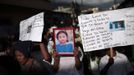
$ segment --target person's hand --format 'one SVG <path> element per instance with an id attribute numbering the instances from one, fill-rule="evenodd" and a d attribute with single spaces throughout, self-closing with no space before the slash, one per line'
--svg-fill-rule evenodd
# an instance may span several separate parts
<path id="1" fill-rule="evenodd" d="M 79 51 L 77 47 L 75 47 L 74 52 L 74 57 L 78 57 L 78 55 Z"/>
<path id="2" fill-rule="evenodd" d="M 54 63 L 53 67 L 55 72 L 57 72 L 59 68 L 59 63 L 60 59 L 58 54 L 54 49 L 53 53 Z"/>
<path id="3" fill-rule="evenodd" d="M 75 62 L 75 66 L 77 70 L 80 70 L 82 66 L 81 63 L 80 59 L 78 58 L 80 58 L 79 55 L 79 51 L 77 47 L 75 47 L 74 52 Z"/>
<path id="4" fill-rule="evenodd" d="M 108 64 L 111 66 L 113 63 L 114 65 L 114 59 L 113 58 L 109 58 Z"/>
<path id="5" fill-rule="evenodd" d="M 53 52 L 53 56 L 54 60 L 59 60 L 59 56 L 57 52 L 54 50 Z"/>

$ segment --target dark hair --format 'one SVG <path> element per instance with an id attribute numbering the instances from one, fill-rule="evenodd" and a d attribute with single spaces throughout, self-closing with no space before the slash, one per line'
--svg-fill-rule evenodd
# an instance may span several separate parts
<path id="1" fill-rule="evenodd" d="M 59 31 L 57 34 L 56 38 L 58 39 L 59 34 L 62 33 L 64 33 L 68 38 L 68 35 L 66 31 Z"/>
<path id="2" fill-rule="evenodd" d="M 31 53 L 32 47 L 32 42 L 30 41 L 18 41 L 14 46 L 15 51 L 19 51 L 23 53 L 25 57 L 28 57 L 29 58 Z"/>

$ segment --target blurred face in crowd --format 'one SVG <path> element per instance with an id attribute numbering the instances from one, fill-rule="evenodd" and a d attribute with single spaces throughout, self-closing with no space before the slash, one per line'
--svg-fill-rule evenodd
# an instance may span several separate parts
<path id="1" fill-rule="evenodd" d="M 67 37 L 65 33 L 61 33 L 58 35 L 58 39 L 61 44 L 65 44 L 67 41 Z"/>
<path id="2" fill-rule="evenodd" d="M 15 54 L 16 58 L 19 63 L 21 64 L 25 64 L 25 63 L 27 59 L 22 52 L 21 52 L 17 50 L 16 49 Z"/>

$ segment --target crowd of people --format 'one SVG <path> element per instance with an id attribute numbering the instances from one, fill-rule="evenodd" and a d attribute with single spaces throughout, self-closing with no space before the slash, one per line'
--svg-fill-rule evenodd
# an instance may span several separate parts
<path id="1" fill-rule="evenodd" d="M 18 72 L 19 73 L 18 75 L 50 75 L 64 75 L 62 74 L 71 75 L 83 75 L 82 57 L 83 55 L 81 47 L 80 48 L 77 44 L 76 46 L 73 50 L 73 55 L 69 56 L 63 56 L 59 55 L 57 51 L 52 47 L 54 46 L 48 43 L 51 41 L 48 39 L 53 38 L 53 36 L 49 37 L 47 36 L 53 34 L 48 32 L 50 31 L 44 33 L 44 37 L 42 38 L 42 42 L 23 41 L 14 41 L 12 47 L 6 55 L 6 56 L 13 57 L 13 59 L 16 61 L 13 61 L 18 63 L 17 67 L 18 66 L 19 67 Z M 47 50 L 51 48 L 48 48 L 48 47 L 50 47 L 54 49 L 51 50 Z M 13 54 L 9 53 L 13 50 Z M 0 72 L 2 75 L 5 73 Z M 47 45 L 51 45 L 49 46 Z M 3 71 L 2 69 L 1 71 Z M 59 36 L 58 37 L 59 39 Z M 34 49 L 35 48 L 37 49 Z M 11 55 L 8 55 L 9 54 Z"/>
<path id="2" fill-rule="evenodd" d="M 72 44 L 67 44 L 68 35 L 65 31 L 61 31 L 58 33 L 57 34 L 57 41 L 58 39 L 60 44 L 56 45 L 56 48 L 54 48 L 54 43 L 53 34 L 49 29 L 53 28 L 54 27 L 50 27 L 43 33 L 42 42 L 22 41 L 17 40 L 11 41 L 9 47 L 5 48 L 4 55 L 0 56 L 0 75 L 133 75 L 134 73 L 134 68 L 133 66 L 126 55 L 118 51 L 117 48 L 112 48 L 112 50 L 109 49 L 98 51 L 86 53 L 83 52 L 82 44 L 80 41 L 82 40 L 76 41 L 75 42 L 75 46 L 72 46 Z M 62 52 L 62 50 L 73 52 L 73 55 L 69 56 L 63 56 L 58 54 L 58 52 Z"/>
<path id="3" fill-rule="evenodd" d="M 51 34 L 48 29 L 48 32 L 44 33 L 44 36 L 42 42 L 23 41 L 15 41 L 12 46 L 13 47 L 8 48 L 8 52 L 7 50 L 5 54 L 7 56 L 1 60 L 4 61 L 0 63 L 3 65 L 0 65 L 0 74 L 3 75 L 14 75 L 12 74 L 21 75 L 132 75 L 134 72 L 134 68 L 130 62 L 129 61 L 126 55 L 120 52 L 115 48 L 113 48 L 113 52 L 111 57 L 110 50 L 111 49 L 102 50 L 93 52 L 85 53 L 83 51 L 82 45 L 79 40 L 75 42 L 75 47 L 73 50 L 73 55 L 69 56 L 63 56 L 58 54 L 58 51 L 55 50 L 53 46 L 55 45 L 52 43 L 53 37 L 52 32 Z M 68 35 L 62 32 L 58 33 L 60 34 L 61 33 L 65 35 L 63 36 L 62 37 L 62 38 L 66 38 L 66 41 Z M 57 37 L 61 39 L 61 36 L 57 36 Z M 9 64 L 8 63 L 9 63 L 8 61 L 13 62 Z M 14 68 L 16 69 L 11 69 L 10 67 Z M 92 54 L 90 55 L 87 57 L 88 54 Z M 7 63 L 9 66 L 6 66 Z M 8 59 L 6 58 L 9 57 Z M 51 37 L 51 41 L 50 39 Z"/>

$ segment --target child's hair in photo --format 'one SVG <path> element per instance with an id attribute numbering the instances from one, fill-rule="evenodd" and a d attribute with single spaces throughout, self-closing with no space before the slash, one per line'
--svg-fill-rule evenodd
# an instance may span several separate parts
<path id="1" fill-rule="evenodd" d="M 62 30 L 63 31 L 59 31 L 57 34 L 56 38 L 59 39 L 59 37 L 58 37 L 60 33 L 64 33 L 67 37 L 67 43 L 68 41 L 68 36 L 67 32 Z"/>

